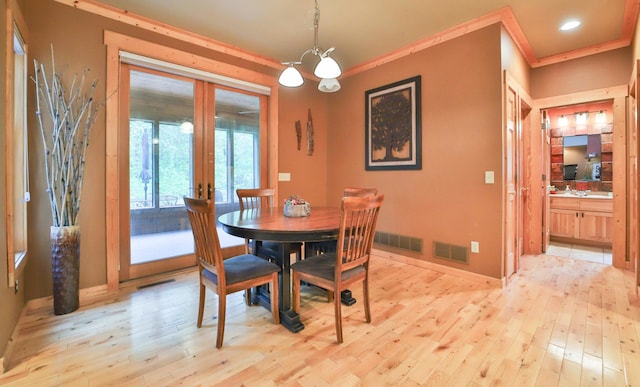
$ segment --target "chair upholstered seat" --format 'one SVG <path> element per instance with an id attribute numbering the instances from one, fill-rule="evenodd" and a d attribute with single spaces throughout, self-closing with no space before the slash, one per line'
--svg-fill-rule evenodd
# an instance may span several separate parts
<path id="1" fill-rule="evenodd" d="M 320 255 L 311 257 L 295 263 L 292 265 L 292 269 L 297 271 L 300 273 L 309 274 L 330 281 L 335 281 L 336 253 L 327 253 Z M 341 273 L 341 281 L 347 281 L 364 273 L 366 269 L 362 264 L 342 272 Z"/>
<path id="2" fill-rule="evenodd" d="M 246 281 L 253 278 L 265 276 L 275 272 L 276 273 L 280 271 L 280 267 L 264 259 L 251 254 L 244 254 L 224 260 L 224 269 L 226 277 L 226 282 L 227 286 Z M 216 284 L 218 284 L 218 279 L 216 274 L 204 268 L 202 275 Z"/>

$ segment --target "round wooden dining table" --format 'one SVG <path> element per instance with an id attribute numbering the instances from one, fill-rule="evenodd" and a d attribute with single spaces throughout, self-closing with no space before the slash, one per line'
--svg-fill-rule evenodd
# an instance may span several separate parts
<path id="1" fill-rule="evenodd" d="M 281 323 L 293 332 L 298 332 L 304 328 L 297 313 L 291 309 L 291 280 L 290 267 L 291 243 L 325 242 L 337 240 L 341 213 L 340 208 L 332 207 L 313 207 L 309 216 L 301 217 L 285 217 L 283 207 L 266 209 L 248 209 L 226 213 L 219 216 L 218 220 L 224 231 L 232 235 L 258 241 L 269 241 L 281 243 L 281 254 L 276 262 L 282 269 L 279 275 L 279 306 Z M 268 289 L 259 289 L 256 295 L 256 301 L 265 307 L 270 308 Z"/>

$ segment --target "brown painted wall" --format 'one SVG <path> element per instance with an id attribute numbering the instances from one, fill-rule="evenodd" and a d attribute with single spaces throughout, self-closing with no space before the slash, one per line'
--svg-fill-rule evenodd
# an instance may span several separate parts
<path id="1" fill-rule="evenodd" d="M 343 80 L 341 92 L 329 96 L 328 123 L 328 203 L 336 206 L 345 186 L 375 187 L 386 196 L 377 230 L 424 239 L 424 253 L 420 258 L 497 278 L 501 276 L 501 151 L 501 90 L 500 25 L 494 25 Z M 365 91 L 416 75 L 422 75 L 422 171 L 364 171 Z M 480 241 L 480 254 L 470 254 L 468 266 L 432 258 L 432 243 L 435 240 L 469 247 L 471 240 Z M 495 171 L 495 185 L 484 185 L 485 170 Z"/>
<path id="2" fill-rule="evenodd" d="M 627 47 L 590 56 L 533 69 L 531 73 L 531 97 L 535 99 L 555 96 L 628 84 L 632 69 L 632 47 Z"/>
<path id="3" fill-rule="evenodd" d="M 37 58 L 48 66 L 50 62 L 50 45 L 54 44 L 57 68 L 70 76 L 88 66 L 99 81 L 97 95 L 104 95 L 106 63 L 106 49 L 103 43 L 103 30 L 110 30 L 194 53 L 206 57 L 277 76 L 276 70 L 213 52 L 98 16 L 49 0 L 29 0 L 26 7 L 25 16 L 32 38 L 29 56 Z M 315 89 L 313 82 L 308 82 L 303 88 L 292 90 L 281 90 L 279 137 L 285 142 L 279 148 L 280 167 L 283 171 L 292 173 L 292 182 L 282 184 L 280 196 L 296 193 L 306 198 L 314 205 L 323 205 L 326 197 L 326 101 Z M 103 112 L 95 124 L 88 153 L 80 219 L 82 231 L 81 248 L 80 287 L 85 288 L 106 284 L 105 153 L 105 122 Z M 45 196 L 43 171 L 44 163 L 41 153 L 41 144 L 36 141 L 30 145 L 32 201 L 29 213 L 30 234 L 29 243 L 30 259 L 26 271 L 26 298 L 31 299 L 50 295 L 52 285 L 48 234 L 51 223 L 49 206 Z M 299 118 L 306 127 L 307 107 L 312 107 L 314 122 L 316 147 L 313 157 L 295 150 L 295 132 L 292 124 Z M 29 109 L 30 138 L 37 139 L 39 135 L 35 122 L 33 109 Z M 34 106 L 34 91 L 32 87 L 29 91 L 30 105 Z"/>
<path id="4" fill-rule="evenodd" d="M 0 358 L 3 355 L 10 336 L 20 315 L 25 302 L 25 295 L 24 288 L 21 288 L 19 292 L 15 293 L 13 288 L 7 286 L 8 277 L 7 246 L 7 242 L 4 223 L 2 223 L 0 236 L 0 307 L 2 311 L 0 321 Z M 0 160 L 0 221 L 5 222 L 7 211 L 7 200 L 5 187 L 5 183 L 7 176 L 5 155 L 4 151 L 6 143 L 6 131 L 8 128 L 4 125 L 6 117 L 6 109 L 0 109 L 0 119 L 2 130 L 0 130 L 0 149 L 2 149 Z M 3 54 L 0 64 L 0 106 L 6 106 L 5 91 L 7 86 L 5 82 L 7 68 L 4 54 L 7 48 L 5 39 L 0 39 L 0 50 Z M 0 31 L 6 31 L 6 0 L 0 0 Z M 21 285 L 25 284 L 23 272 L 17 279 Z"/>
<path id="5" fill-rule="evenodd" d="M 103 25 L 101 18 L 49 1 L 36 1 L 28 3 L 24 16 L 30 29 L 29 59 L 36 58 L 45 65 L 49 75 L 51 70 L 50 45 L 55 49 L 56 69 L 68 78 L 82 71 L 82 66 L 90 67 L 92 76 L 99 80 L 96 96 L 104 96 L 105 72 L 105 47 L 102 43 Z M 91 135 L 87 156 L 85 179 L 83 187 L 80 221 L 82 235 L 81 244 L 80 287 L 84 288 L 106 283 L 105 234 L 105 127 L 103 110 L 98 119 Z M 29 210 L 29 261 L 26 268 L 26 297 L 30 299 L 51 295 L 52 289 L 49 238 L 49 230 L 52 223 L 49 206 L 45 191 L 42 146 L 34 112 L 35 100 L 35 89 L 32 84 L 29 90 L 29 102 L 28 116 L 30 131 L 30 146 L 31 202 Z M 34 72 L 30 68 L 30 77 Z"/>
<path id="6" fill-rule="evenodd" d="M 283 181 L 278 184 L 280 202 L 292 194 L 299 195 L 314 206 L 325 206 L 327 202 L 327 149 L 328 145 L 327 130 L 327 100 L 331 97 L 317 91 L 317 83 L 307 80 L 302 87 L 292 89 L 280 88 L 279 97 L 279 163 L 278 170 L 283 173 L 291 173 L 291 181 Z M 306 131 L 308 118 L 308 109 L 311 109 L 312 120 L 314 132 L 314 152 L 308 156 L 306 143 L 307 139 Z M 297 140 L 295 126 L 295 120 L 299 120 L 302 128 L 301 149 L 297 151 Z"/>
<path id="7" fill-rule="evenodd" d="M 501 58 L 502 68 L 506 70 L 513 79 L 529 94 L 531 89 L 531 81 L 530 77 L 531 69 L 527 61 L 517 47 L 515 43 L 504 27 L 501 27 Z"/>

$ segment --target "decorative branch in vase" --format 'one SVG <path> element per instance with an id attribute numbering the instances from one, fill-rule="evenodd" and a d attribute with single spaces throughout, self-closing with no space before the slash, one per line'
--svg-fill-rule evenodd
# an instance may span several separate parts
<path id="1" fill-rule="evenodd" d="M 68 91 L 58 72 L 56 74 L 54 51 L 51 46 L 51 75 L 47 76 L 44 65 L 34 59 L 35 74 L 32 79 L 36 87 L 36 113 L 44 152 L 46 184 L 52 219 L 51 236 L 52 265 L 54 294 L 54 314 L 70 313 L 79 307 L 79 275 L 80 231 L 78 222 L 86 154 L 92 127 L 95 123 L 98 112 L 102 104 L 95 103 L 93 96 L 97 85 L 97 79 L 88 84 L 86 80 L 89 69 L 85 68 L 81 76 L 75 73 Z"/>

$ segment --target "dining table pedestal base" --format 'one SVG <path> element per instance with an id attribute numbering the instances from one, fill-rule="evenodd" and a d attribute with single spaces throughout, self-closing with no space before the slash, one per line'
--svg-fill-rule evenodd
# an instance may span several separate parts
<path id="1" fill-rule="evenodd" d="M 340 227 L 341 209 L 336 207 L 315 207 L 310 215 L 305 217 L 286 217 L 282 207 L 265 208 L 237 211 L 221 214 L 217 219 L 226 233 L 245 239 L 260 241 L 276 242 L 280 244 L 279 254 L 270 254 L 264 259 L 273 259 L 282 270 L 278 274 L 278 296 L 281 324 L 294 333 L 301 331 L 304 327 L 297 312 L 293 311 L 292 305 L 291 278 L 291 270 L 292 250 L 297 252 L 301 243 L 309 244 L 309 253 L 312 245 L 317 244 L 325 246 L 335 245 Z M 252 303 L 259 304 L 270 310 L 270 296 L 269 289 L 264 287 L 252 292 Z M 351 306 L 355 301 L 350 295 L 346 296 L 341 295 L 341 301 Z M 260 257 L 260 252 L 258 248 L 256 252 Z"/>
<path id="2" fill-rule="evenodd" d="M 347 289 L 348 290 L 343 290 L 341 293 L 341 303 L 346 306 L 351 306 L 355 304 L 357 300 L 356 299 L 352 297 L 352 295 L 351 291 Z"/>
<path id="3" fill-rule="evenodd" d="M 304 324 L 300 321 L 300 317 L 298 313 L 290 309 L 286 311 L 280 311 L 280 321 L 282 325 L 292 332 L 295 333 L 299 332 L 304 329 Z"/>
<path id="4" fill-rule="evenodd" d="M 280 318 L 280 323 L 293 333 L 297 333 L 304 329 L 304 324 L 300 320 L 299 314 L 289 308 L 288 310 L 279 310 Z M 252 304 L 259 305 L 269 310 L 271 309 L 270 294 L 267 286 L 260 286 L 253 289 L 251 301 Z"/>

